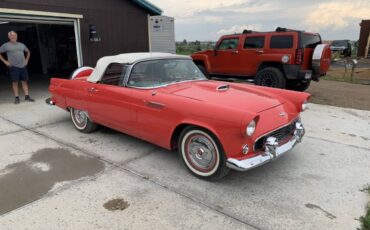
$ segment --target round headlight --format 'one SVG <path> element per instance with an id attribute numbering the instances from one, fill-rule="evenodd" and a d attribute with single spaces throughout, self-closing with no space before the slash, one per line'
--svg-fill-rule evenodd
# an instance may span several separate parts
<path id="1" fill-rule="evenodd" d="M 255 131 L 256 125 L 256 124 L 255 120 L 252 120 L 248 125 L 246 129 L 246 132 L 247 136 L 252 136 Z"/>
<path id="2" fill-rule="evenodd" d="M 302 111 L 305 111 L 307 108 L 307 101 L 304 101 L 302 105 Z"/>

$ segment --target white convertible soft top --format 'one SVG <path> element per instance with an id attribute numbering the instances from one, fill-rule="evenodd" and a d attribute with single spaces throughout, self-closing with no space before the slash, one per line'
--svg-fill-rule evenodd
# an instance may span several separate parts
<path id="1" fill-rule="evenodd" d="M 139 61 L 147 60 L 160 59 L 184 58 L 191 59 L 191 57 L 182 55 L 178 55 L 167 53 L 162 53 L 149 52 L 145 53 L 129 53 L 121 54 L 113 56 L 107 56 L 100 58 L 97 62 L 96 66 L 91 74 L 87 80 L 87 81 L 92 82 L 98 82 L 101 78 L 109 64 L 114 63 L 125 63 L 130 64 Z"/>

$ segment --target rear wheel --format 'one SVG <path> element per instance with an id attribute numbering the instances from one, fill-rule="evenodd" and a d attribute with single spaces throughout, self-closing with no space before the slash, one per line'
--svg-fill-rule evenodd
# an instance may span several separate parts
<path id="1" fill-rule="evenodd" d="M 75 108 L 70 108 L 70 113 L 72 121 L 76 129 L 81 132 L 88 133 L 92 132 L 97 129 L 97 124 L 91 121 L 87 114 L 87 112 L 81 110 L 73 109 Z"/>
<path id="2" fill-rule="evenodd" d="M 287 89 L 303 92 L 304 91 L 310 86 L 310 82 L 312 81 L 308 80 L 306 81 L 294 81 L 288 82 L 287 87 Z"/>
<path id="3" fill-rule="evenodd" d="M 205 67 L 203 66 L 205 65 L 198 64 L 197 66 L 201 72 L 205 75 L 206 78 L 210 79 L 210 77 Z"/>
<path id="4" fill-rule="evenodd" d="M 270 87 L 277 88 L 285 88 L 286 86 L 286 80 L 281 70 L 275 67 L 267 67 L 265 68 L 264 68 L 258 72 L 255 80 L 255 84 L 257 85 Z"/>
<path id="5" fill-rule="evenodd" d="M 229 171 L 229 169 L 226 165 L 226 158 L 222 148 L 217 138 L 210 132 L 204 129 L 192 126 L 189 126 L 183 130 L 180 136 L 179 141 L 179 154 L 182 160 L 189 171 L 196 176 L 202 179 L 212 180 L 216 180 L 221 178 L 225 176 Z"/>

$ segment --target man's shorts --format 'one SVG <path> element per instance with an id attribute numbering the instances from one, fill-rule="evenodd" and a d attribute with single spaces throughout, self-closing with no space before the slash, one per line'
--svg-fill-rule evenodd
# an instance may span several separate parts
<path id="1" fill-rule="evenodd" d="M 29 77 L 28 76 L 27 68 L 26 67 L 22 68 L 16 67 L 10 67 L 9 72 L 10 77 L 13 82 L 24 81 L 28 81 Z"/>

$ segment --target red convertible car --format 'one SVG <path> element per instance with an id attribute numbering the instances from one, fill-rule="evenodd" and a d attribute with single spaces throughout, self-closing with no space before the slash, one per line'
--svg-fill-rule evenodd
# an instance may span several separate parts
<path id="1" fill-rule="evenodd" d="M 300 119 L 300 113 L 305 109 L 309 94 L 285 90 L 235 83 L 227 83 L 207 79 L 188 56 L 159 53 L 132 53 L 100 58 L 95 68 L 82 67 L 75 71 L 70 79 L 52 79 L 49 88 L 51 95 L 47 102 L 70 112 L 71 119 L 77 130 L 87 133 L 95 130 L 99 124 L 139 138 L 170 150 L 178 149 L 181 159 L 192 174 L 203 179 L 218 179 L 226 175 L 229 169 L 244 171 L 254 168 L 276 159 L 291 149 L 300 142 L 305 132 Z"/>

